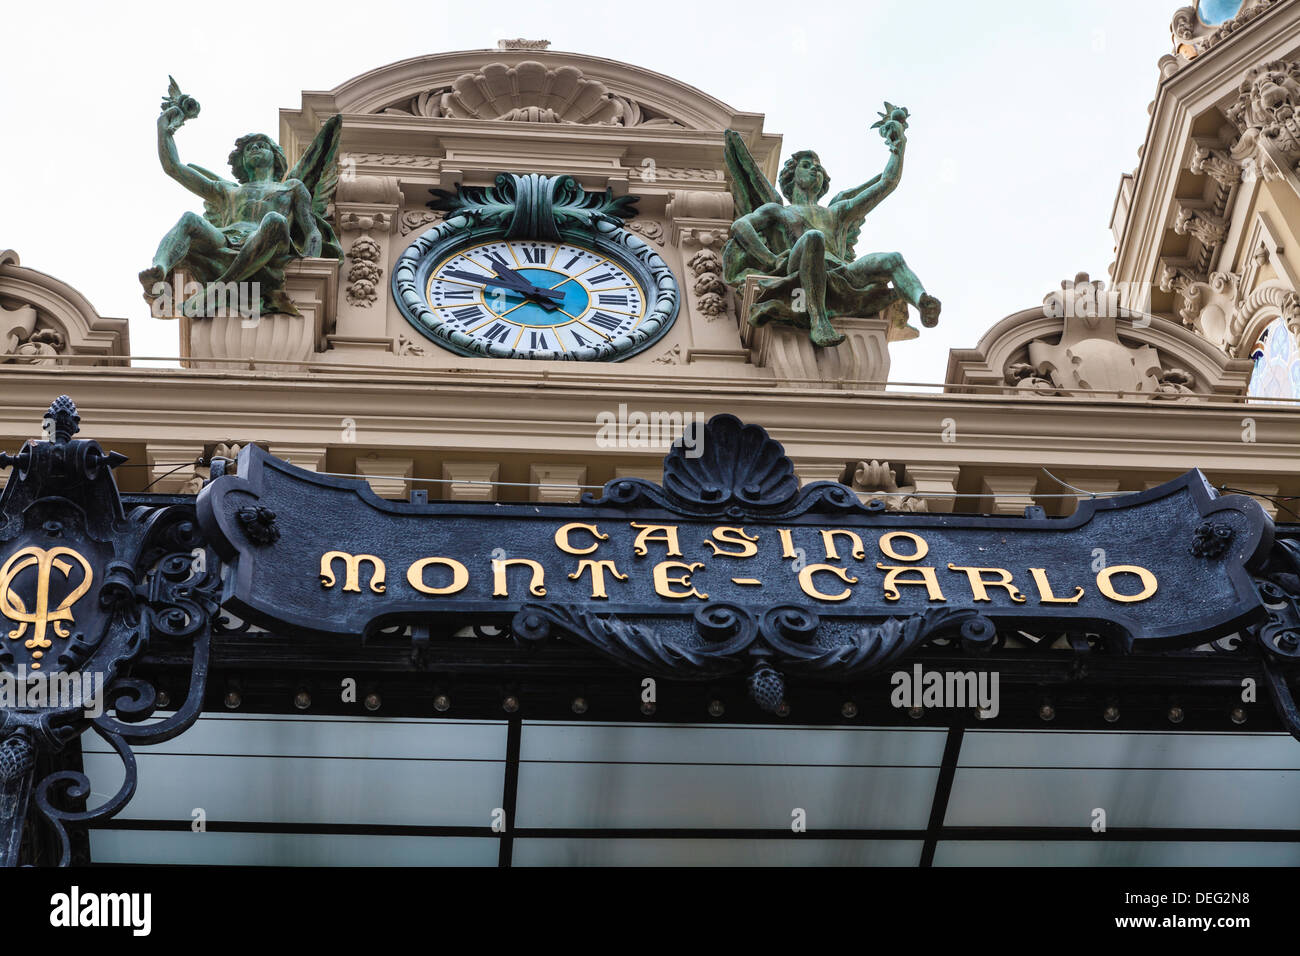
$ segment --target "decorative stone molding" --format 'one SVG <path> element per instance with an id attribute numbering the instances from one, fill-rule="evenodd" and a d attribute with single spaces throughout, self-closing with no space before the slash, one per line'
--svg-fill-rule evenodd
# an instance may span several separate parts
<path id="1" fill-rule="evenodd" d="M 587 476 L 587 466 L 559 464 L 534 464 L 530 466 L 529 481 L 534 486 L 529 489 L 531 501 L 542 503 L 560 503 L 577 502 L 580 498 Z"/>
<path id="2" fill-rule="evenodd" d="M 500 50 L 522 50 L 537 51 L 549 49 L 550 44 L 550 40 L 530 40 L 522 38 L 516 38 L 514 39 L 504 39 L 498 40 L 497 48 Z"/>
<path id="3" fill-rule="evenodd" d="M 678 181 L 725 182 L 725 173 L 720 169 L 693 167 L 668 167 L 646 164 L 629 166 L 629 178 L 647 183 L 662 181 Z"/>
<path id="4" fill-rule="evenodd" d="M 1242 179 L 1242 170 L 1240 162 L 1232 158 L 1229 151 L 1210 145 L 1200 140 L 1195 140 L 1188 168 L 1194 174 L 1211 176 L 1221 187 L 1230 188 L 1239 184 Z"/>
<path id="5" fill-rule="evenodd" d="M 1214 250 L 1224 242 L 1228 231 L 1228 223 L 1220 216 L 1216 215 L 1201 204 L 1196 204 L 1183 200 L 1179 200 L 1175 203 L 1177 211 L 1174 226 L 1175 233 L 1182 235 L 1192 235 L 1209 249 Z"/>
<path id="6" fill-rule="evenodd" d="M 413 476 L 414 462 L 412 458 L 381 456 L 374 452 L 355 458 L 354 473 L 364 476 L 373 491 L 381 498 L 404 500 L 409 498 L 410 481 L 406 480 Z"/>
<path id="7" fill-rule="evenodd" d="M 957 484 L 960 476 L 960 465 L 925 463 L 917 464 L 909 463 L 906 467 L 907 476 L 914 486 L 914 493 L 926 503 L 926 509 L 931 513 L 952 513 L 955 505 Z"/>
<path id="8" fill-rule="evenodd" d="M 1235 355 L 1248 355 L 1263 328 L 1279 316 L 1283 318 L 1287 329 L 1300 340 L 1300 296 L 1280 281 L 1274 279 L 1245 296 L 1230 317 L 1227 334 L 1229 350 Z"/>
<path id="9" fill-rule="evenodd" d="M 1004 515 L 1023 515 L 1026 507 L 1036 503 L 1032 496 L 1038 484 L 1038 474 L 1012 474 L 987 474 L 982 477 L 981 494 L 985 496 L 981 501 L 979 512 L 987 514 Z"/>
<path id="10" fill-rule="evenodd" d="M 0 363 L 48 366 L 61 365 L 126 364 L 113 358 L 130 355 L 127 319 L 102 318 L 81 294 L 70 286 L 44 273 L 22 266 L 18 254 L 12 250 L 0 250 Z M 70 363 L 61 360 L 65 356 L 100 356 L 104 361 Z"/>
<path id="11" fill-rule="evenodd" d="M 440 211 L 426 210 L 408 210 L 402 212 L 399 219 L 399 232 L 401 236 L 406 236 L 414 232 L 422 232 L 442 221 L 444 217 L 444 213 Z"/>
<path id="12" fill-rule="evenodd" d="M 925 499 L 911 496 L 917 490 L 914 483 L 905 484 L 906 476 L 902 467 L 892 467 L 889 462 L 861 460 L 851 467 L 848 483 L 864 503 L 874 500 L 883 500 L 887 511 L 904 512 L 925 512 L 929 510 Z"/>
<path id="13" fill-rule="evenodd" d="M 402 334 L 398 336 L 396 354 L 400 356 L 407 356 L 422 357 L 427 354 L 426 344 L 426 340 Z"/>
<path id="14" fill-rule="evenodd" d="M 442 472 L 446 501 L 469 501 L 490 502 L 498 500 L 498 487 L 494 483 L 499 480 L 500 466 L 498 462 L 463 462 L 449 461 L 442 464 Z"/>
<path id="15" fill-rule="evenodd" d="M 673 346 L 664 353 L 653 359 L 652 364 L 673 365 L 681 364 L 682 356 L 682 352 L 680 344 Z"/>
<path id="16" fill-rule="evenodd" d="M 583 70 L 573 65 L 551 67 L 532 59 L 517 63 L 495 62 L 458 76 L 447 85 L 425 90 L 382 107 L 381 113 L 430 117 L 552 124 L 574 124 L 631 127 L 683 127 L 675 117 L 661 114 L 631 97 L 614 92 L 600 80 L 586 76 Z"/>
<path id="17" fill-rule="evenodd" d="M 638 478 L 658 483 L 662 481 L 663 475 L 663 468 L 662 461 L 660 460 L 649 464 L 630 466 L 615 466 L 614 471 L 614 479 L 631 478 Z"/>
<path id="18" fill-rule="evenodd" d="M 660 246 L 664 245 L 666 234 L 662 223 L 652 219 L 634 219 L 624 223 L 627 229 Z"/>
<path id="19" fill-rule="evenodd" d="M 402 153 L 344 153 L 340 159 L 340 164 L 343 168 L 363 166 L 388 166 L 421 169 L 438 168 L 441 163 L 440 157 Z"/>
<path id="20" fill-rule="evenodd" d="M 1194 59 L 1204 54 L 1282 0 L 1246 0 L 1235 16 L 1218 25 L 1207 25 L 1200 20 L 1195 5 L 1183 7 L 1175 12 L 1170 27 L 1173 44 L 1173 53 L 1162 56 L 1159 62 L 1162 75 L 1167 78 L 1180 70 Z"/>
<path id="21" fill-rule="evenodd" d="M 327 448 L 322 445 L 307 445 L 292 443 L 281 443 L 277 442 L 268 446 L 268 450 L 275 455 L 302 469 L 314 472 L 322 471 L 325 467 Z"/>
<path id="22" fill-rule="evenodd" d="M 1113 294 L 1106 294 L 1101 282 L 1089 282 L 1082 272 L 1073 284 L 1066 280 L 1063 293 L 1050 293 L 1041 309 L 1027 310 L 1004 319 L 987 332 L 975 349 L 951 351 L 947 375 L 948 391 L 962 391 L 973 384 L 982 393 L 1034 395 L 1068 395 L 1108 397 L 1105 393 L 1131 400 L 1199 401 L 1196 395 L 1244 396 L 1253 366 L 1248 360 L 1230 358 L 1197 328 L 1185 328 L 1158 316 L 1146 315 L 1119 308 Z M 1229 302 L 1233 281 L 1231 275 L 1215 273 L 1214 284 L 1199 283 L 1207 291 Z M 1085 286 L 1093 290 L 1091 295 L 1075 292 Z"/>
<path id="23" fill-rule="evenodd" d="M 1232 152 L 1233 158 L 1240 160 L 1253 158 L 1264 143 L 1271 144 L 1288 157 L 1300 156 L 1300 118 L 1296 115 L 1300 107 L 1300 63 L 1280 59 L 1266 62 L 1247 72 L 1240 86 L 1237 100 L 1225 111 L 1228 118 L 1243 134 Z"/>
<path id="24" fill-rule="evenodd" d="M 721 257 L 714 248 L 701 248 L 687 262 L 692 281 L 689 285 L 695 310 L 712 319 L 726 316 L 730 291 L 721 278 L 723 269 Z"/>
<path id="25" fill-rule="evenodd" d="M 1176 261 L 1161 259 L 1160 264 L 1160 274 L 1158 284 L 1161 291 L 1175 293 L 1181 298 L 1182 304 L 1178 311 L 1179 317 L 1187 328 L 1195 328 L 1197 319 L 1204 304 L 1204 276 L 1192 270 L 1186 260 Z"/>
<path id="26" fill-rule="evenodd" d="M 378 264 L 382 254 L 382 249 L 378 241 L 368 235 L 362 235 L 353 241 L 346 254 L 352 264 L 347 274 L 348 283 L 346 293 L 348 303 L 356 307 L 366 308 L 374 304 L 377 298 L 377 290 L 383 274 L 383 268 Z"/>

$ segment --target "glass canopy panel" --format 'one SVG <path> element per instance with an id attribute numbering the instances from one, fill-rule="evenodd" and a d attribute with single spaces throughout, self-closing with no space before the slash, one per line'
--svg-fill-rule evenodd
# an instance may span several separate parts
<path id="1" fill-rule="evenodd" d="M 1208 866 L 1300 866 L 1300 843 L 1250 843 L 1177 841 L 1161 842 L 983 841 L 955 841 L 938 842 L 934 860 L 934 866 Z"/>
<path id="2" fill-rule="evenodd" d="M 1300 747 L 1287 735 L 1084 733 L 1025 732 L 973 732 L 966 736 L 944 823 L 950 827 L 1007 826 L 1081 828 L 1091 826 L 1094 808 L 1105 809 L 1107 827 L 1300 829 L 1300 803 L 1293 798 L 1300 781 Z"/>
<path id="3" fill-rule="evenodd" d="M 307 866 L 497 866 L 499 857 L 499 840 L 488 838 L 399 836 L 315 833 L 171 832 L 128 830 L 95 830 L 90 834 L 92 859 L 97 863 Z"/>
<path id="4" fill-rule="evenodd" d="M 516 839 L 513 850 L 513 866 L 917 866 L 922 850 L 921 841 L 867 840 L 822 840 L 801 837 L 788 839 L 569 839 L 533 838 Z"/>
<path id="5" fill-rule="evenodd" d="M 209 821 L 275 823 L 474 826 L 490 825 L 492 808 L 499 807 L 504 786 L 505 723 L 415 720 L 409 719 L 205 715 L 190 731 L 167 743 L 137 749 L 139 785 L 135 796 L 118 818 L 190 822 L 194 808 L 203 808 Z M 94 783 L 97 803 L 113 792 L 123 776 L 120 762 L 98 737 L 83 737 L 85 770 Z"/>
<path id="6" fill-rule="evenodd" d="M 804 810 L 808 828 L 897 829 L 923 828 L 927 822 L 945 739 L 944 731 L 757 727 L 704 725 L 667 726 L 526 723 L 522 733 L 517 818 L 522 828 L 790 828 L 796 808 Z"/>
<path id="7" fill-rule="evenodd" d="M 1201 22 L 1211 26 L 1220 24 L 1236 15 L 1242 6 L 1242 0 L 1199 0 L 1197 11 Z"/>

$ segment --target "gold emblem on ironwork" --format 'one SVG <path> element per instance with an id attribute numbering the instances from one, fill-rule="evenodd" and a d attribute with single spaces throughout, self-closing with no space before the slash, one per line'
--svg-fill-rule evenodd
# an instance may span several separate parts
<path id="1" fill-rule="evenodd" d="M 64 547 L 48 549 L 29 547 L 14 553 L 0 568 L 0 614 L 16 625 L 7 635 L 12 640 L 22 639 L 31 626 L 32 635 L 26 639 L 25 646 L 32 651 L 32 670 L 41 668 L 39 661 L 52 642 L 46 637 L 47 628 L 52 626 L 56 635 L 62 638 L 71 636 L 66 626 L 74 622 L 72 608 L 91 588 L 94 573 L 89 563 L 78 551 Z M 56 570 L 71 582 L 74 565 L 80 565 L 83 580 L 67 594 L 55 608 L 50 608 L 51 575 Z M 12 586 L 19 574 L 32 567 L 36 568 L 35 608 L 29 611 L 21 597 Z"/>

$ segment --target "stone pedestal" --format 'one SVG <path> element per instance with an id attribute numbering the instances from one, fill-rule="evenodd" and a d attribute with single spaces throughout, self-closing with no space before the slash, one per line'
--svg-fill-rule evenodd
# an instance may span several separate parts
<path id="1" fill-rule="evenodd" d="M 180 317 L 183 365 L 194 368 L 233 369 L 241 367 L 243 360 L 266 362 L 269 369 L 300 370 L 324 345 L 326 335 L 332 332 L 335 321 L 339 265 L 338 260 L 315 258 L 295 261 L 285 268 L 285 289 L 301 314 L 296 316 L 278 313 L 246 318 L 236 314 L 205 318 Z"/>
<path id="2" fill-rule="evenodd" d="M 753 363 L 756 367 L 772 369 L 774 377 L 794 385 L 814 386 L 820 383 L 840 383 L 863 389 L 884 390 L 890 367 L 888 343 L 890 329 L 889 310 L 869 317 L 842 316 L 831 320 L 836 329 L 847 337 L 838 346 L 825 348 L 814 345 L 808 330 L 783 324 L 771 323 L 756 327 L 747 321 L 758 291 L 758 276 L 748 276 L 746 281 L 738 317 L 742 344 L 751 350 Z"/>

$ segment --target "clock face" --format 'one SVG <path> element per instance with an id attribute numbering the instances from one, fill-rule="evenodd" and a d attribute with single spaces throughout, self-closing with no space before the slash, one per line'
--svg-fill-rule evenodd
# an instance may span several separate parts
<path id="1" fill-rule="evenodd" d="M 646 349 L 666 333 L 677 317 L 681 291 L 670 268 L 640 237 L 611 220 L 595 220 L 588 229 L 559 230 L 549 238 L 509 235 L 507 229 L 477 230 L 469 216 L 453 216 L 419 236 L 399 257 L 392 272 L 392 287 L 399 309 L 414 328 L 449 352 L 474 357 L 575 361 L 621 361 Z"/>
<path id="2" fill-rule="evenodd" d="M 498 239 L 463 247 L 434 266 L 429 275 L 425 299 L 436 320 L 449 332 L 461 332 L 488 350 L 506 348 L 520 357 L 558 357 L 614 342 L 635 332 L 646 316 L 645 290 L 631 272 L 609 256 L 573 243 Z"/>

